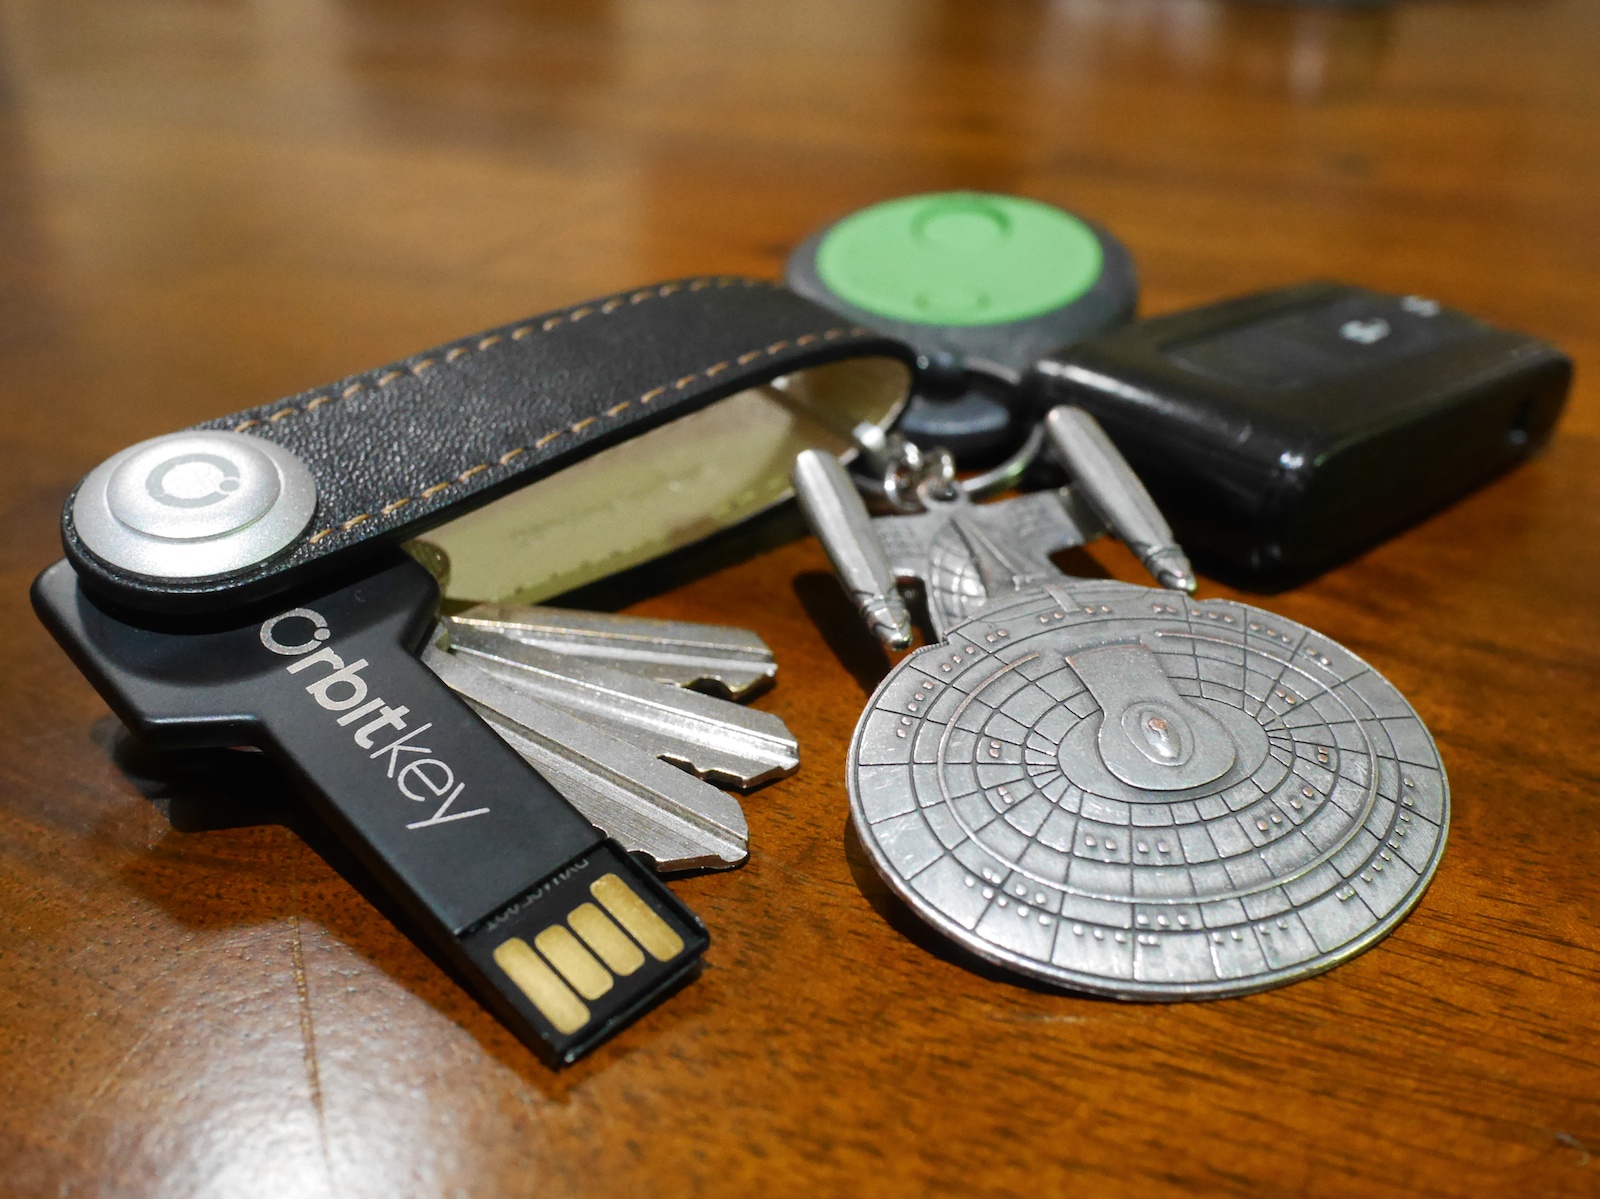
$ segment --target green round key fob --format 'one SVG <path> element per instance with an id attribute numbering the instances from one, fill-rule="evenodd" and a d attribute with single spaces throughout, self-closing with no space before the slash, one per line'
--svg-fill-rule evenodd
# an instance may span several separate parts
<path id="1" fill-rule="evenodd" d="M 918 444 L 945 446 L 968 463 L 1003 455 L 1023 437 L 1030 419 L 1016 399 L 1014 383 L 1041 355 L 1120 324 L 1134 315 L 1138 285 L 1130 253 L 1104 228 L 1051 205 L 1020 197 L 976 192 L 944 192 L 898 198 L 862 209 L 807 238 L 791 255 L 786 270 L 788 286 L 803 295 L 912 344 L 922 357 L 918 390 L 898 429 Z"/>

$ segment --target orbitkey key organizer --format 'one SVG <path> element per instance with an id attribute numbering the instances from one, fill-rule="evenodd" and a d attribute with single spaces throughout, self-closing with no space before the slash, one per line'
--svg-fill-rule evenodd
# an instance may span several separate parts
<path id="1" fill-rule="evenodd" d="M 587 503 L 590 514 L 628 494 L 603 543 L 560 568 L 566 587 L 674 548 L 784 497 L 793 454 L 808 446 L 848 450 L 837 430 L 892 419 L 907 393 L 911 352 L 779 288 L 745 279 L 711 277 L 620 293 L 441 346 L 392 365 L 128 448 L 90 472 L 67 503 L 61 527 L 67 558 L 42 572 L 32 594 L 40 618 L 128 727 L 155 749 L 256 745 L 285 764 L 319 814 L 409 915 L 415 930 L 511 1030 L 553 1064 L 573 1061 L 691 977 L 709 941 L 701 922 L 639 861 L 577 810 L 508 744 L 505 735 L 541 738 L 549 761 L 581 777 L 588 761 L 615 762 L 613 736 L 517 690 L 513 652 L 497 677 L 444 647 L 435 623 L 440 590 L 432 574 L 397 548 L 405 540 L 533 483 L 545 503 L 538 519 L 559 527 L 564 504 Z M 741 465 L 752 481 L 730 498 L 682 430 L 723 410 L 724 432 L 750 441 Z M 734 731 L 757 760 L 729 751 L 710 761 L 708 773 L 782 773 L 788 759 L 771 729 L 736 720 L 700 726 Z M 648 498 L 651 489 L 706 499 L 695 519 L 665 524 Z M 622 806 L 649 792 L 648 779 L 607 777 L 608 795 Z M 418 657 L 423 652 L 466 690 L 486 684 L 469 707 Z M 591 757 L 561 755 L 561 740 L 592 734 Z M 477 712 L 505 707 L 521 714 L 496 732 Z M 493 648 L 469 622 L 458 627 L 464 650 Z"/>

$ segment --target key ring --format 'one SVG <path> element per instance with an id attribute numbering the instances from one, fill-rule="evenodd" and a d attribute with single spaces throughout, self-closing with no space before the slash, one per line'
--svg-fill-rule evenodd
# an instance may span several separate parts
<path id="1" fill-rule="evenodd" d="M 1041 453 L 1045 438 L 1043 425 L 1034 425 L 1023 445 L 1007 459 L 991 469 L 965 479 L 956 479 L 953 455 L 941 447 L 927 452 L 899 435 L 885 433 L 880 427 L 864 422 L 851 433 L 864 461 L 874 469 L 874 474 L 853 473 L 852 477 L 864 493 L 884 500 L 898 512 L 909 513 L 921 510 L 918 491 L 926 486 L 934 495 L 951 495 L 957 488 L 970 500 L 980 500 L 1015 486 Z"/>

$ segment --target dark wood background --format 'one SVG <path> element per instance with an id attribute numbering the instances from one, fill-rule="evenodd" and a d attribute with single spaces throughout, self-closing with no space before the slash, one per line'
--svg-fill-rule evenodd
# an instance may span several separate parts
<path id="1" fill-rule="evenodd" d="M 844 1195 L 1579 1195 L 1600 1193 L 1600 812 L 1596 803 L 1600 453 L 1600 7 L 1583 0 L 1417 3 L 1353 12 L 1193 0 L 844 0 L 790 5 L 680 0 L 3 0 L 0 4 L 0 613 L 0 1193 L 19 1196 Z M 703 979 L 575 1068 L 548 1073 L 308 846 L 277 781 L 151 768 L 27 611 L 26 585 L 53 558 L 62 499 L 85 470 L 124 445 L 534 311 L 665 276 L 725 270 L 777 275 L 787 249 L 821 222 L 890 195 L 952 186 L 1021 192 L 1076 209 L 1113 227 L 1137 256 L 1148 314 L 1318 275 L 1427 295 L 1563 344 L 1579 360 L 1579 386 L 1549 454 L 1351 565 L 1264 604 L 1347 642 L 1402 687 L 1437 735 L 1454 787 L 1454 826 L 1441 870 L 1419 910 L 1379 947 L 1322 978 L 1247 999 L 1180 1006 L 1117 1005 L 1024 987 L 959 965 L 886 896 L 848 830 L 841 758 L 866 691 L 887 666 L 853 625 L 814 542 L 796 537 L 637 598 L 638 613 L 748 625 L 777 648 L 781 682 L 764 700 L 803 740 L 803 771 L 747 799 L 755 852 L 746 868 L 677 884 L 715 936 Z M 1128 556 L 1097 546 L 1093 557 L 1116 577 L 1139 579 Z"/>

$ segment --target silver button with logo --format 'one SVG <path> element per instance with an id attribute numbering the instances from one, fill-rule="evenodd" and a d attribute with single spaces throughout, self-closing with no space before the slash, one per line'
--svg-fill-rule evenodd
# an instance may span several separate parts
<path id="1" fill-rule="evenodd" d="M 309 524 L 316 505 L 316 483 L 298 456 L 272 443 L 239 433 L 205 431 L 172 434 L 136 444 L 106 460 L 86 477 L 73 503 L 73 520 L 79 537 L 91 552 L 116 567 L 134 573 L 167 579 L 196 579 L 227 573 L 262 562 L 292 544 Z"/>

